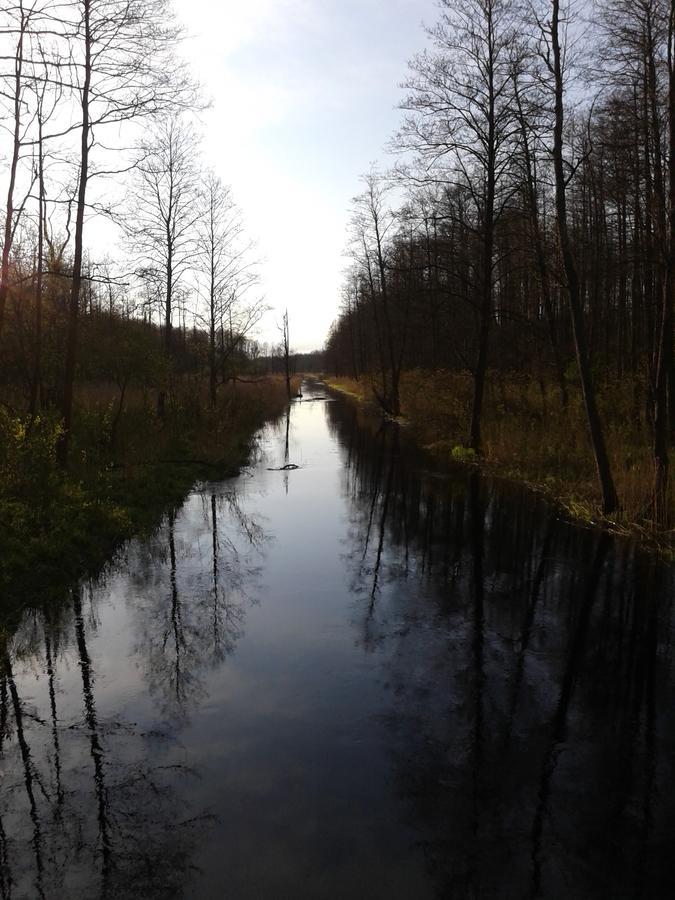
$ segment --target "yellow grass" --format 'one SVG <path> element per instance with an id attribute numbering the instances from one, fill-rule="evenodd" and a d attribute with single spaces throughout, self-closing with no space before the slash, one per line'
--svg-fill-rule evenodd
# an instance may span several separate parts
<path id="1" fill-rule="evenodd" d="M 574 515 L 589 520 L 601 520 L 600 499 L 580 391 L 574 384 L 570 384 L 570 403 L 566 413 L 561 410 L 557 390 L 554 385 L 548 385 L 542 394 L 539 383 L 513 378 L 500 380 L 492 375 L 487 385 L 483 421 L 483 456 L 480 463 L 499 475 L 525 482 L 557 499 Z M 656 532 L 649 520 L 649 503 L 654 469 L 645 426 L 638 430 L 633 422 L 629 384 L 605 383 L 599 389 L 599 402 L 614 476 L 622 507 L 621 512 L 604 523 L 617 530 L 651 535 L 661 543 L 672 544 L 673 530 Z M 446 371 L 429 372 L 417 370 L 404 373 L 401 384 L 401 412 L 414 428 L 421 444 L 436 456 L 448 461 L 466 456 L 460 450 L 467 440 L 472 384 L 470 376 Z M 368 379 L 328 378 L 330 386 L 362 401 L 375 401 Z M 675 519 L 675 490 L 672 477 L 669 488 L 671 520 Z"/>

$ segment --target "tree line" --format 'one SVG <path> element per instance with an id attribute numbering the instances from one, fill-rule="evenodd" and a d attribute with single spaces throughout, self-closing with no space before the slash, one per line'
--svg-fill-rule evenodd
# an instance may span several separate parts
<path id="1" fill-rule="evenodd" d="M 412 368 L 464 372 L 472 381 L 465 444 L 480 455 L 486 384 L 497 376 L 555 384 L 561 410 L 569 410 L 572 390 L 579 394 L 604 512 L 613 514 L 620 506 L 597 390 L 610 382 L 631 395 L 632 426 L 649 445 L 655 470 L 644 517 L 667 523 L 669 456 L 675 420 L 675 386 L 673 366 L 673 299 L 675 269 L 675 3 L 664 0 L 598 0 L 593 6 L 561 0 L 531 0 L 523 4 L 494 0 L 441 0 L 439 20 L 427 30 L 429 46 L 410 61 L 399 129 L 390 143 L 397 160 L 390 173 L 373 168 L 364 178 L 364 191 L 355 198 L 342 305 L 327 342 L 327 360 L 337 373 L 371 378 L 374 393 L 387 413 L 399 415 L 401 374 Z"/>
<path id="2" fill-rule="evenodd" d="M 13 415 L 28 416 L 29 425 L 46 413 L 59 421 L 58 457 L 63 465 L 69 459 L 78 379 L 110 382 L 118 384 L 120 415 L 129 381 L 137 380 L 156 391 L 158 415 L 163 416 L 176 379 L 187 373 L 207 376 L 210 405 L 216 405 L 218 387 L 236 374 L 246 358 L 258 352 L 250 336 L 267 307 L 257 291 L 257 256 L 230 188 L 204 164 L 194 112 L 204 108 L 199 89 L 180 56 L 181 33 L 168 0 L 20 0 L 4 4 L 0 13 L 0 128 L 2 132 L 2 250 L 0 274 L 0 380 L 3 406 Z M 90 249 L 121 236 L 122 252 L 99 254 Z"/>

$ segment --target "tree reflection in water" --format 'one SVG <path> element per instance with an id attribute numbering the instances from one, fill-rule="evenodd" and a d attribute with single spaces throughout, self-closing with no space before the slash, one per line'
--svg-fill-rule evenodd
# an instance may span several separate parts
<path id="1" fill-rule="evenodd" d="M 675 757 L 672 570 L 640 554 L 631 544 L 565 523 L 544 503 L 519 490 L 493 484 L 463 470 L 442 477 L 410 447 L 398 426 L 371 424 L 361 410 L 332 403 L 326 413 L 344 454 L 343 490 L 352 509 L 345 556 L 355 597 L 354 622 L 365 648 L 379 653 L 392 700 L 382 719 L 398 792 L 442 897 L 610 897 L 659 896 L 675 875 L 672 842 L 675 809 L 672 761 Z"/>
<path id="2" fill-rule="evenodd" d="M 132 651 L 165 718 L 164 724 L 138 724 L 104 701 L 105 713 L 99 709 L 97 659 L 106 667 L 105 650 L 93 655 L 89 646 L 98 636 L 98 597 L 111 587 L 102 576 L 99 583 L 78 585 L 63 602 L 27 611 L 14 631 L 0 626 L 0 756 L 2 767 L 0 818 L 0 898 L 128 897 L 182 897 L 195 846 L 211 818 L 207 812 L 193 809 L 187 800 L 190 781 L 198 774 L 185 765 L 176 743 L 176 729 L 204 694 L 203 677 L 208 670 L 223 663 L 241 634 L 265 536 L 260 526 L 242 512 L 233 494 L 206 492 L 193 496 L 180 515 L 189 518 L 181 529 L 173 512 L 150 540 L 129 545 L 122 583 L 134 582 L 127 601 L 138 642 Z M 210 565 L 203 566 L 203 552 L 208 545 Z"/>
<path id="3" fill-rule="evenodd" d="M 133 542 L 104 578 L 80 585 L 64 598 L 0 623 L 0 898 L 219 896 L 224 880 L 239 897 L 284 896 L 556 897 L 567 898 L 662 896 L 675 875 L 671 843 L 675 832 L 672 571 L 639 554 L 630 544 L 564 523 L 542 500 L 460 469 L 443 474 L 412 449 L 404 428 L 371 421 L 365 410 L 333 402 L 312 413 L 303 472 L 285 482 L 261 466 L 259 481 L 241 505 L 226 485 L 205 485 L 146 540 Z M 272 434 L 285 461 L 296 454 L 299 428 L 286 417 Z M 279 535 L 272 553 L 259 520 L 246 513 L 255 497 Z M 249 605 L 258 594 L 273 600 L 248 622 L 248 645 L 240 647 Z M 237 666 L 223 665 L 239 646 Z M 211 820 L 207 803 L 223 815 Z M 321 429 L 327 420 L 335 442 Z"/>
<path id="4" fill-rule="evenodd" d="M 150 692 L 157 700 L 164 715 L 177 720 L 188 717 L 191 709 L 205 696 L 204 678 L 210 669 L 222 663 L 241 635 L 246 607 L 256 586 L 260 570 L 260 555 L 266 540 L 265 532 L 256 521 L 243 512 L 234 493 L 203 492 L 197 499 L 201 501 L 194 515 L 197 522 L 187 524 L 183 541 L 177 541 L 175 512 L 169 513 L 165 526 L 158 531 L 152 540 L 141 544 L 142 555 L 135 559 L 132 567 L 133 579 L 130 589 L 130 604 L 138 621 L 136 651 L 144 670 Z M 206 541 L 196 541 L 199 551 L 195 552 L 195 531 L 208 530 L 208 552 Z M 224 527 L 219 527 L 219 517 L 225 518 Z M 205 558 L 207 551 L 211 558 L 207 565 Z"/>
<path id="5" fill-rule="evenodd" d="M 178 772 L 153 759 L 157 743 L 130 723 L 102 719 L 96 711 L 95 679 L 88 650 L 81 594 L 77 588 L 72 597 L 77 662 L 66 651 L 54 662 L 56 682 L 74 663 L 80 668 L 82 718 L 59 717 L 56 688 L 52 723 L 41 716 L 45 697 L 20 697 L 11 662 L 12 657 L 36 670 L 50 663 L 40 656 L 38 646 L 21 646 L 22 631 L 3 650 L 3 679 L 9 686 L 10 705 L 3 745 L 3 815 L 1 896 L 5 897 L 129 896 L 177 896 L 188 865 L 192 846 L 203 821 L 174 819 L 179 805 L 176 793 Z"/>

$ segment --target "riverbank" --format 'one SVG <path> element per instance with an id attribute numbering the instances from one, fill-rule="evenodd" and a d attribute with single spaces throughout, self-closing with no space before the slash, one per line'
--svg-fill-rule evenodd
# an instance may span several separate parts
<path id="1" fill-rule="evenodd" d="M 59 426 L 47 416 L 40 419 L 31 428 L 26 421 L 3 412 L 0 418 L 0 597 L 5 604 L 24 604 L 36 595 L 43 601 L 81 575 L 95 573 L 127 538 L 154 530 L 165 511 L 181 502 L 197 480 L 233 477 L 250 458 L 255 432 L 268 420 L 280 415 L 288 401 L 283 378 L 273 376 L 221 388 L 216 409 L 210 409 L 204 384 L 194 380 L 174 392 L 164 418 L 157 417 L 155 397 L 141 394 L 129 397 L 122 413 L 115 420 L 116 406 L 105 387 L 82 390 L 74 432 L 70 466 L 65 473 L 58 469 L 55 452 Z"/>
<path id="2" fill-rule="evenodd" d="M 654 468 L 647 442 L 633 413 L 633 397 L 624 395 L 617 385 L 603 385 L 599 398 L 609 446 L 613 472 L 623 510 L 611 517 L 602 516 L 593 462 L 586 437 L 581 392 L 573 383 L 569 385 L 570 398 L 567 412 L 561 409 L 555 388 L 503 379 L 491 382 L 486 393 L 483 426 L 484 455 L 479 461 L 465 445 L 472 387 L 469 378 L 452 372 L 404 372 L 401 384 L 401 420 L 411 427 L 420 445 L 443 463 L 461 463 L 479 466 L 495 476 L 519 482 L 549 498 L 575 519 L 635 538 L 641 543 L 671 558 L 675 553 L 675 530 L 658 528 L 649 520 L 648 507 Z M 355 402 L 377 404 L 368 379 L 326 378 L 326 384 Z M 671 478 L 669 496 L 672 522 L 675 518 L 675 490 Z"/>

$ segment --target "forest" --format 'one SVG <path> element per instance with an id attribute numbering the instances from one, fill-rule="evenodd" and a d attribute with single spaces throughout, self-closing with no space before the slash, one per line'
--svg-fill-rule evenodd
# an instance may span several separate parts
<path id="1" fill-rule="evenodd" d="M 0 518 L 2 538 L 1 585 L 23 572 L 36 555 L 77 573 L 95 545 L 95 557 L 145 523 L 151 509 L 186 490 L 199 470 L 228 472 L 245 458 L 251 434 L 268 414 L 281 411 L 291 389 L 287 379 L 269 370 L 289 370 L 272 359 L 277 350 L 253 340 L 255 328 L 269 308 L 259 288 L 259 258 L 231 189 L 207 165 L 202 154 L 199 115 L 207 106 L 200 87 L 181 57 L 182 33 L 168 0 L 68 0 L 22 0 L 3 4 L 0 12 L 1 244 L 0 293 Z"/>
<path id="2" fill-rule="evenodd" d="M 354 199 L 347 268 L 340 311 L 327 342 L 327 366 L 337 385 L 373 399 L 392 417 L 404 416 L 418 425 L 429 447 L 452 459 L 475 460 L 553 491 L 572 510 L 664 535 L 672 524 L 674 506 L 669 464 L 675 418 L 673 351 L 673 300 L 675 268 L 675 6 L 663 0 L 599 0 L 594 4 L 536 0 L 522 5 L 500 0 L 441 0 L 439 21 L 427 29 L 427 47 L 411 60 L 403 85 L 400 126 L 389 143 L 394 162 L 387 172 L 373 166 L 363 180 L 363 192 Z"/>
<path id="3" fill-rule="evenodd" d="M 430 900 L 446 897 L 626 898 L 671 896 L 675 875 L 675 536 L 673 300 L 675 289 L 675 0 L 172 0 L 99 0 L 3 0 L 0 4 L 0 900 L 147 900 L 186 897 Z M 433 2 L 435 22 L 415 31 L 409 18 Z M 360 152 L 392 131 L 381 164 Z M 375 112 L 396 96 L 389 120 Z"/>

